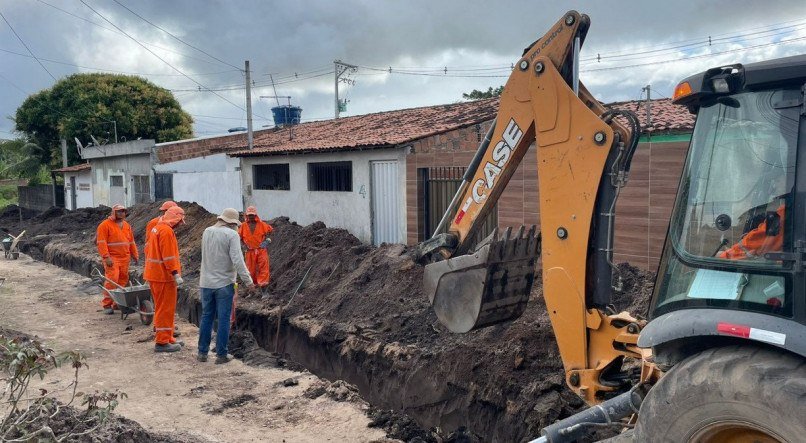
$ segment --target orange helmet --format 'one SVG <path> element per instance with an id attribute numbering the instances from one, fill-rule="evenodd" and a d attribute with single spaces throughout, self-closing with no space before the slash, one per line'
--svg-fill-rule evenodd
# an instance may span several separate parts
<path id="1" fill-rule="evenodd" d="M 162 221 L 174 228 L 177 224 L 185 222 L 185 212 L 180 206 L 174 206 L 167 209 L 165 213 L 162 217 Z"/>
<path id="2" fill-rule="evenodd" d="M 170 200 L 163 202 L 162 204 L 159 209 L 159 210 L 164 211 L 172 207 L 176 207 L 177 205 L 174 201 Z"/>
<path id="3" fill-rule="evenodd" d="M 258 215 L 257 210 L 255 206 L 248 206 L 246 210 L 245 215 L 253 215 L 257 216 Z"/>

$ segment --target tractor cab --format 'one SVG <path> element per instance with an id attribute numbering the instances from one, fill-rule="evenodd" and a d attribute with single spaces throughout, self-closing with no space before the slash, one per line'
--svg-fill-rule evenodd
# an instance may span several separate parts
<path id="1" fill-rule="evenodd" d="M 786 349 L 806 356 L 806 210 L 806 155 L 806 134 L 804 92 L 806 77 L 806 56 L 797 56 L 754 64 L 719 67 L 688 78 L 676 87 L 674 102 L 688 107 L 697 118 L 669 227 L 650 309 L 650 322 L 642 332 L 638 346 L 654 348 L 661 361 L 666 349 L 712 346 L 714 341 L 747 339 Z M 684 355 L 689 352 L 673 352 L 668 354 Z"/>

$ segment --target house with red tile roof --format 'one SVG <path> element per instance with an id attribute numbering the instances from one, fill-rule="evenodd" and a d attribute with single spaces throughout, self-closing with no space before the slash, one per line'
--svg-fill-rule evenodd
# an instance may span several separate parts
<path id="1" fill-rule="evenodd" d="M 398 110 L 302 124 L 254 132 L 253 150 L 247 149 L 246 134 L 238 134 L 158 145 L 155 153 L 160 162 L 154 169 L 174 179 L 174 200 L 195 200 L 207 208 L 211 193 L 228 196 L 228 205 L 241 209 L 249 205 L 257 206 L 262 218 L 287 216 L 301 224 L 323 221 L 327 226 L 344 228 L 367 243 L 398 242 L 413 244 L 429 237 L 458 186 L 465 169 L 498 111 L 498 99 Z M 686 109 L 665 100 L 613 103 L 612 107 L 631 110 L 637 114 L 643 129 L 642 140 L 633 162 L 632 181 L 622 193 L 616 237 L 617 259 L 626 260 L 643 267 L 653 267 L 657 263 L 694 121 Z M 534 146 L 523 160 L 487 222 L 488 228 L 539 224 L 537 177 L 537 154 Z M 199 183 L 215 183 L 215 186 L 199 186 Z M 175 184 L 184 180 L 181 191 Z M 204 167 L 205 180 L 199 181 Z"/>
<path id="2" fill-rule="evenodd" d="M 65 208 L 69 210 L 74 210 L 78 208 L 94 206 L 93 200 L 91 166 L 88 162 L 80 164 L 56 169 L 50 172 L 63 174 L 64 178 Z"/>

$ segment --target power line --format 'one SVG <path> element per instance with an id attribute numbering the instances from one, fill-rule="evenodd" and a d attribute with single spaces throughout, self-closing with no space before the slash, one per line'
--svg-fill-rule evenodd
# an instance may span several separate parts
<path id="1" fill-rule="evenodd" d="M 144 73 L 127 71 L 123 71 L 104 68 L 85 66 L 75 64 L 46 58 L 39 58 L 41 61 L 84 69 L 122 74 L 144 76 L 160 76 L 181 77 L 181 74 L 148 73 Z M 198 73 L 193 75 L 200 76 L 207 76 L 220 75 L 237 71 L 232 69 L 224 71 L 203 73 Z M 3 52 L 23 57 L 34 58 L 33 56 L 0 48 L 0 52 Z"/>
<path id="2" fill-rule="evenodd" d="M 54 81 L 57 81 L 56 77 L 52 74 L 36 56 L 28 46 L 23 40 L 17 33 L 9 22 L 4 15 L 0 11 L 0 16 L 6 23 L 17 38 L 28 51 L 31 55 L 48 74 Z"/>
<path id="3" fill-rule="evenodd" d="M 628 65 L 608 67 L 581 70 L 580 72 L 592 72 L 616 70 L 655 65 L 671 63 L 675 62 L 705 58 L 732 53 L 747 51 L 757 49 L 791 43 L 794 42 L 806 40 L 806 37 L 799 37 L 792 39 L 740 48 L 711 53 L 685 57 L 680 57 L 673 59 Z"/>
<path id="4" fill-rule="evenodd" d="M 798 30 L 804 23 L 804 17 L 799 19 L 757 27 L 750 28 L 734 33 L 728 33 L 716 34 L 713 36 L 702 36 L 676 42 L 671 42 L 664 45 L 657 45 L 635 48 L 630 50 L 605 53 L 599 53 L 597 56 L 584 58 L 580 61 L 598 61 L 599 59 L 616 58 L 626 56 L 645 54 L 684 48 L 697 45 L 701 46 L 704 44 L 709 45 L 714 42 L 721 42 L 749 36 L 776 31 L 783 29 L 796 27 L 790 31 Z M 746 32 L 771 27 L 777 27 L 763 31 L 753 32 Z M 797 23 L 794 25 L 778 27 L 788 23 Z M 668 47 L 662 48 L 667 45 L 673 45 Z"/>
<path id="5" fill-rule="evenodd" d="M 186 78 L 190 80 L 201 88 L 208 90 L 226 102 L 242 110 L 246 110 L 240 106 L 214 91 L 211 90 L 207 87 L 189 76 L 174 66 L 152 51 L 136 39 L 121 29 L 100 13 L 89 5 L 87 4 L 85 0 L 78 0 L 109 24 L 117 29 L 157 58 L 164 63 Z"/>
<path id="6" fill-rule="evenodd" d="M 292 80 L 288 80 L 281 82 L 275 82 L 274 85 L 279 85 L 291 83 L 313 79 L 333 74 L 333 71 L 320 74 Z M 224 86 L 206 90 L 211 92 L 216 91 L 227 91 L 242 90 L 246 87 L 242 85 L 227 85 Z M 171 92 L 204 92 L 204 90 L 198 89 L 186 89 L 171 89 Z M 271 87 L 271 82 L 256 84 L 253 86 L 257 88 L 264 87 Z"/>
<path id="7" fill-rule="evenodd" d="M 731 43 L 736 37 L 720 39 L 714 39 L 710 38 L 696 43 L 671 47 L 664 49 L 660 49 L 609 56 L 600 56 L 588 58 L 582 61 L 590 62 L 593 61 L 599 62 L 602 60 L 613 60 L 624 61 L 640 59 L 644 59 L 648 57 L 655 57 L 684 50 L 691 50 L 699 48 L 717 46 L 721 44 Z M 803 24 L 798 27 L 785 32 L 779 32 L 774 34 L 764 35 L 757 35 L 751 38 L 743 38 L 746 42 L 766 38 L 771 38 L 789 34 L 793 32 L 805 28 Z M 749 37 L 758 33 L 754 33 L 741 36 L 742 37 Z"/>
<path id="8" fill-rule="evenodd" d="M 188 43 L 161 27 L 155 24 L 132 10 L 117 0 L 113 0 L 114 2 L 142 20 L 154 27 L 164 32 L 178 41 L 208 56 L 219 62 L 234 68 L 236 69 L 240 69 L 239 67 L 231 64 L 220 59 L 197 47 Z"/>
<path id="9" fill-rule="evenodd" d="M 124 35 L 124 34 L 114 29 L 105 26 L 96 22 L 80 16 L 64 9 L 41 0 L 36 0 L 40 3 L 57 10 L 63 13 L 93 25 L 110 32 L 120 35 Z M 203 58 L 193 56 L 173 49 L 160 46 L 153 43 L 146 42 L 142 42 L 149 46 L 180 55 L 209 64 L 218 65 L 214 62 Z"/>

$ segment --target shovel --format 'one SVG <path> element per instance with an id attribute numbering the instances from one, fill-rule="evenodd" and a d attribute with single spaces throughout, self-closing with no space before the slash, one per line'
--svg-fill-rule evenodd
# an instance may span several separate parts
<path id="1" fill-rule="evenodd" d="M 281 322 L 283 310 L 290 305 L 296 295 L 304 285 L 313 266 L 312 264 L 306 272 L 289 300 L 285 305 L 281 305 L 278 313 L 277 330 L 276 328 L 275 344 L 274 353 L 278 355 L 279 345 L 279 341 L 281 329 Z"/>
<path id="2" fill-rule="evenodd" d="M 534 225 L 525 235 L 522 225 L 513 237 L 511 228 L 507 228 L 500 239 L 496 228 L 472 253 L 427 265 L 424 271 L 424 288 L 440 322 L 452 332 L 461 333 L 516 319 L 524 312 L 534 282 L 536 261 L 540 254 L 541 236 Z"/>

